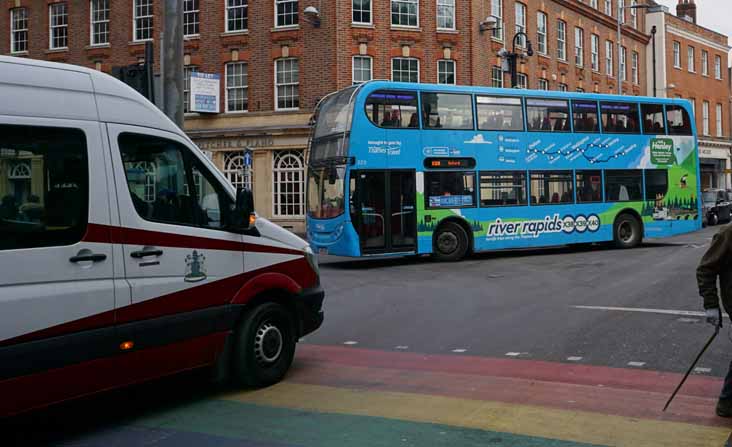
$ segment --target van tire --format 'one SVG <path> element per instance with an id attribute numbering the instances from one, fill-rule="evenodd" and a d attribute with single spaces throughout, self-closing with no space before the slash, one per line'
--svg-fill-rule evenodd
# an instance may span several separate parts
<path id="1" fill-rule="evenodd" d="M 433 256 L 437 261 L 450 262 L 458 261 L 464 257 L 468 249 L 468 236 L 462 226 L 454 222 L 445 222 L 439 226 L 437 231 L 434 236 L 433 243 Z"/>
<path id="2" fill-rule="evenodd" d="M 614 245 L 618 248 L 624 249 L 637 247 L 642 242 L 641 225 L 637 218 L 627 213 L 623 213 L 617 217 L 613 226 L 613 237 Z"/>
<path id="3" fill-rule="evenodd" d="M 285 375 L 293 361 L 296 343 L 295 327 L 291 313 L 284 307 L 278 303 L 269 302 L 260 305 L 249 311 L 239 323 L 234 334 L 235 345 L 233 350 L 232 365 L 232 379 L 236 384 L 252 387 L 262 387 L 271 385 L 280 381 Z"/>

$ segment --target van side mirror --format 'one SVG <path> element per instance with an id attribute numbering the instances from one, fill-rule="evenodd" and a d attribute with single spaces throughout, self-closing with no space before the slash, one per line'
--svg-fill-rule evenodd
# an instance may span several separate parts
<path id="1" fill-rule="evenodd" d="M 237 193 L 236 202 L 233 219 L 233 226 L 243 229 L 248 229 L 253 224 L 254 218 L 254 201 L 252 191 L 244 188 L 238 188 Z"/>

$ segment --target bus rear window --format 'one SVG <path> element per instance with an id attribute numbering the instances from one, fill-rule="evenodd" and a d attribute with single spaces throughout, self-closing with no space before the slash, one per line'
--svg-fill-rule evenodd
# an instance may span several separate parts
<path id="1" fill-rule="evenodd" d="M 668 124 L 668 133 L 671 135 L 692 135 L 691 123 L 689 115 L 685 108 L 679 105 L 666 105 L 666 113 Z"/>
<path id="2" fill-rule="evenodd" d="M 450 208 L 471 207 L 475 206 L 475 173 L 472 171 L 463 171 L 459 172 L 453 171 L 425 172 L 425 182 L 426 186 L 425 203 L 426 207 L 431 208 Z"/>
<path id="3" fill-rule="evenodd" d="M 476 96 L 478 120 L 478 129 L 492 131 L 523 131 L 523 115 L 521 98 L 503 97 Z"/>
<path id="4" fill-rule="evenodd" d="M 570 130 L 568 101 L 564 100 L 546 99 L 527 99 L 527 118 L 529 131 L 560 132 L 569 132 Z"/>
<path id="5" fill-rule="evenodd" d="M 406 91 L 377 91 L 368 96 L 366 103 L 366 113 L 370 121 L 379 127 L 394 128 L 419 128 L 419 120 L 417 106 L 417 96 L 416 92 Z"/>
<path id="6" fill-rule="evenodd" d="M 473 117 L 471 96 L 462 94 L 434 93 L 422 93 L 422 108 L 423 124 L 424 128 L 437 129 L 439 128 L 457 130 L 473 130 Z"/>
<path id="7" fill-rule="evenodd" d="M 601 107 L 603 132 L 608 133 L 639 133 L 638 105 L 634 103 L 601 102 Z"/>

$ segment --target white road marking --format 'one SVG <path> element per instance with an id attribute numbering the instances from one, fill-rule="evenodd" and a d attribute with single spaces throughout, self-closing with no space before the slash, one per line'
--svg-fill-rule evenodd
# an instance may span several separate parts
<path id="1" fill-rule="evenodd" d="M 681 317 L 676 320 L 683 323 L 695 323 L 699 321 L 697 318 L 692 318 Z"/>
<path id="2" fill-rule="evenodd" d="M 628 366 L 637 367 L 642 367 L 647 363 L 643 362 L 631 361 L 627 363 Z"/>
<path id="3" fill-rule="evenodd" d="M 347 345 L 355 345 L 359 343 L 356 341 L 346 341 L 342 344 Z"/>
<path id="4" fill-rule="evenodd" d="M 517 357 L 521 355 L 521 353 L 519 352 L 508 352 L 504 355 L 512 357 Z"/>
<path id="5" fill-rule="evenodd" d="M 706 374 L 711 372 L 711 368 L 701 367 L 697 367 L 692 370 L 696 373 L 702 374 Z"/>
<path id="6" fill-rule="evenodd" d="M 452 352 L 457 353 L 463 353 L 467 351 L 466 349 L 459 348 L 457 349 L 453 349 Z"/>
<path id="7" fill-rule="evenodd" d="M 650 313 L 671 315 L 705 317 L 705 312 L 701 311 L 680 310 L 666 309 L 640 308 L 623 307 L 603 306 L 574 305 L 569 307 L 580 309 L 612 311 L 634 312 L 643 313 Z M 729 317 L 728 313 L 724 313 L 723 317 Z"/>
<path id="8" fill-rule="evenodd" d="M 575 362 L 577 361 L 581 361 L 583 357 L 577 356 L 571 356 L 566 358 L 568 359 L 566 360 Z"/>
<path id="9" fill-rule="evenodd" d="M 396 346 L 395 349 L 400 350 L 407 350 L 408 348 L 408 346 L 404 345 L 398 345 L 400 346 Z"/>

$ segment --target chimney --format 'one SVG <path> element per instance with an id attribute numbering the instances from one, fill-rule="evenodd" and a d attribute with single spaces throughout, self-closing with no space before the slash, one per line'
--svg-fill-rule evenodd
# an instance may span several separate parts
<path id="1" fill-rule="evenodd" d="M 687 20 L 693 23 L 696 23 L 696 17 L 697 19 L 696 10 L 696 6 L 693 0 L 679 0 L 677 6 L 677 16 L 682 19 Z"/>

